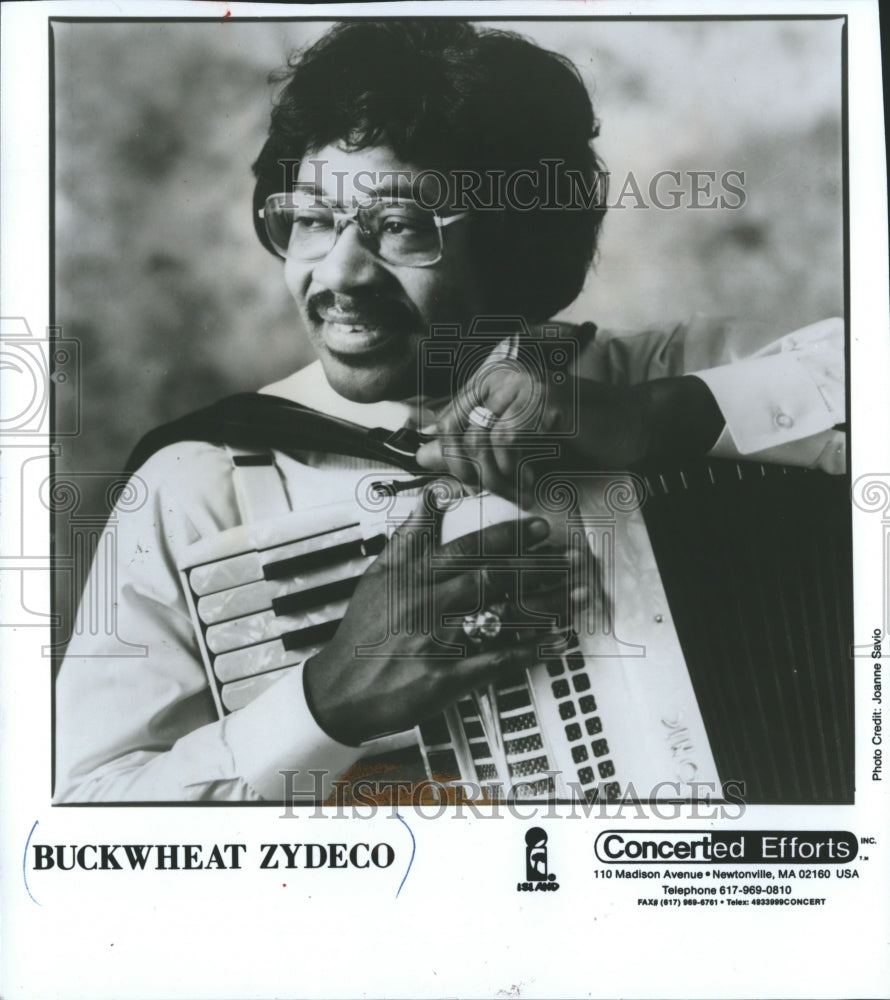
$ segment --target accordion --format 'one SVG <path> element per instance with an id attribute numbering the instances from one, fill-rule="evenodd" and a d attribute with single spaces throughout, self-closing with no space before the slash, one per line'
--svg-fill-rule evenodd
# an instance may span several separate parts
<path id="1" fill-rule="evenodd" d="M 493 799 L 512 789 L 537 799 L 628 800 L 719 798 L 727 781 L 747 803 L 850 802 L 853 790 L 852 711 L 852 576 L 847 481 L 803 470 L 713 460 L 678 468 L 542 485 L 552 537 L 583 535 L 595 595 L 589 613 L 557 655 L 462 699 L 413 731 L 366 744 L 364 774 L 406 772 L 418 780 L 474 782 Z M 339 501 L 250 522 L 194 544 L 180 564 L 181 577 L 218 714 L 234 712 L 323 647 L 333 635 L 363 571 L 383 548 L 393 530 L 417 503 L 416 497 L 398 496 L 372 510 L 353 495 Z M 512 505 L 484 494 L 445 516 L 442 541 L 516 514 Z M 626 557 L 642 551 L 657 567 L 655 605 Z"/>

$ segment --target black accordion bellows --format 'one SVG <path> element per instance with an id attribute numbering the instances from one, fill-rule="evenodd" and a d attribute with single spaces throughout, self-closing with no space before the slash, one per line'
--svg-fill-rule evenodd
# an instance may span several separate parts
<path id="1" fill-rule="evenodd" d="M 743 799 L 750 803 L 852 803 L 854 790 L 852 630 L 853 626 L 851 517 L 848 478 L 787 467 L 711 460 L 667 471 L 641 470 L 649 489 L 643 512 L 722 782 L 744 783 Z"/>

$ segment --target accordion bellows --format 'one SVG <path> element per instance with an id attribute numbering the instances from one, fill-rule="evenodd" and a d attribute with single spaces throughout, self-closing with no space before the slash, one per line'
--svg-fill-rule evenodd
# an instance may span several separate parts
<path id="1" fill-rule="evenodd" d="M 814 471 L 757 464 L 712 461 L 645 477 L 650 492 L 643 510 L 686 660 L 721 775 L 744 781 L 746 801 L 754 803 L 852 803 L 854 790 L 852 513 L 848 478 Z"/>

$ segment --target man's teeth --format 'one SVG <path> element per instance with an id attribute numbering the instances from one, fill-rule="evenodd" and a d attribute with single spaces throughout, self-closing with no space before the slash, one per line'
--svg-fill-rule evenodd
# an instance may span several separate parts
<path id="1" fill-rule="evenodd" d="M 354 330 L 358 331 L 372 329 L 378 325 L 373 321 L 353 314 L 343 314 L 330 310 L 321 313 L 321 318 L 327 323 L 333 326 L 346 330 Z"/>
<path id="2" fill-rule="evenodd" d="M 332 322 L 332 325 L 344 331 L 351 332 L 366 332 L 375 328 L 371 326 L 364 324 L 350 323 Z"/>

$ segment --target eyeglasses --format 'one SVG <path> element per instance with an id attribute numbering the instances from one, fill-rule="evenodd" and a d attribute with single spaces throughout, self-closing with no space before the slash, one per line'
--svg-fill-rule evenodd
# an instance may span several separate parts
<path id="1" fill-rule="evenodd" d="M 280 256 L 303 261 L 315 261 L 323 258 L 332 250 L 340 234 L 349 223 L 355 223 L 362 245 L 381 260 L 394 265 L 413 267 L 428 267 L 440 262 L 444 251 L 443 228 L 466 217 L 466 212 L 443 217 L 411 200 L 391 195 L 378 195 L 372 204 L 345 211 L 325 202 L 313 187 L 296 187 L 292 192 L 272 194 L 266 200 L 264 208 L 259 211 L 271 244 Z"/>

